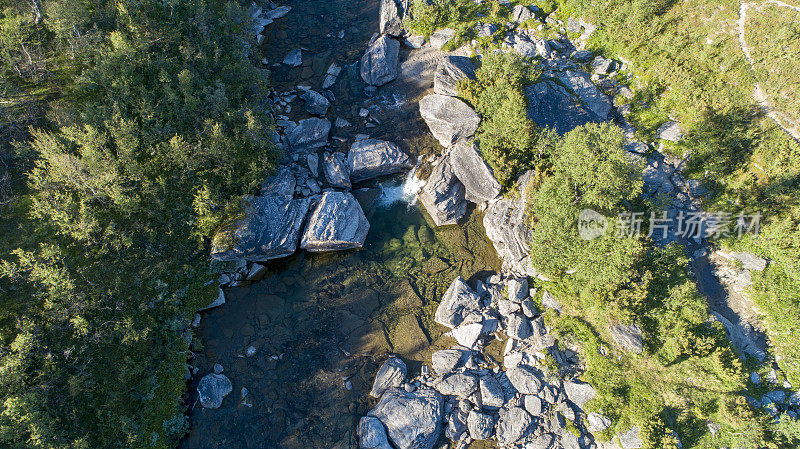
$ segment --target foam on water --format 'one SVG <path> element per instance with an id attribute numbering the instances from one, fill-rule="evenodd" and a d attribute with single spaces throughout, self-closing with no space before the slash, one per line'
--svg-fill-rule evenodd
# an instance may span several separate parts
<path id="1" fill-rule="evenodd" d="M 379 184 L 381 189 L 381 193 L 378 199 L 378 205 L 386 207 L 391 206 L 399 202 L 404 202 L 411 206 L 417 202 L 417 195 L 425 184 L 425 181 L 420 180 L 416 175 L 416 167 L 410 170 L 402 182 L 392 181 Z"/>

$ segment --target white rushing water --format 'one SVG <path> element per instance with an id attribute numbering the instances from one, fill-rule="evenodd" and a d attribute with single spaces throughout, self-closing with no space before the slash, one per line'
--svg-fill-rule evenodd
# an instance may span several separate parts
<path id="1" fill-rule="evenodd" d="M 417 202 L 417 195 L 425 184 L 425 181 L 420 180 L 416 175 L 416 167 L 409 171 L 407 175 L 402 182 L 392 181 L 388 181 L 379 185 L 381 189 L 381 193 L 378 199 L 378 205 L 386 207 L 391 206 L 398 202 L 404 202 L 411 206 Z"/>

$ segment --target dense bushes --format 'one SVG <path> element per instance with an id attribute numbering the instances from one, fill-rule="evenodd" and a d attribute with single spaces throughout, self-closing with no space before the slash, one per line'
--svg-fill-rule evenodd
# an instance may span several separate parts
<path id="1" fill-rule="evenodd" d="M 1 245 L 0 310 L 0 444 L 15 447 L 80 448 L 171 448 L 187 429 L 183 407 L 190 314 L 216 294 L 204 241 L 231 201 L 252 190 L 268 171 L 273 158 L 268 114 L 261 103 L 267 94 L 265 76 L 250 63 L 250 15 L 239 3 L 200 1 L 52 1 L 45 2 L 38 20 L 26 2 L 16 9 L 3 1 L 0 39 L 22 38 L 0 53 L 6 83 L 47 110 L 28 140 L 18 142 L 19 156 L 33 166 L 29 173 L 29 196 L 18 196 L 4 211 L 2 227 L 9 232 Z M 35 49 L 29 62 L 24 51 Z"/>

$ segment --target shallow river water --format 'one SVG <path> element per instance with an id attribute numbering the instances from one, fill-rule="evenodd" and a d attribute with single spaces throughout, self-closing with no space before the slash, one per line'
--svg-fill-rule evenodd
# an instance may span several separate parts
<path id="1" fill-rule="evenodd" d="M 424 213 L 402 189 L 404 175 L 365 187 L 377 187 L 382 194 L 364 211 L 372 224 L 363 250 L 314 254 L 301 251 L 289 258 L 271 262 L 265 279 L 250 286 L 230 289 L 227 304 L 204 314 L 197 338 L 201 342 L 193 364 L 200 369 L 191 384 L 190 432 L 181 448 L 357 448 L 355 429 L 358 421 L 376 402 L 367 395 L 378 367 L 390 352 L 400 354 L 408 362 L 411 373 L 417 372 L 434 350 L 450 346 L 453 341 L 441 335 L 444 329 L 432 323 L 433 310 L 450 282 L 459 274 L 467 279 L 484 278 L 501 266 L 483 228 L 481 212 L 471 209 L 461 225 L 435 229 Z M 375 97 L 366 97 L 356 64 L 377 27 L 378 0 L 338 0 L 334 1 L 286 1 L 294 9 L 267 29 L 264 47 L 274 89 L 279 93 L 295 89 L 299 83 L 319 89 L 327 67 L 334 60 L 346 68 L 331 90 L 336 97 L 327 118 L 345 117 L 353 126 L 332 132 L 331 147 L 346 151 L 357 132 L 399 143 L 402 149 L 417 158 L 438 150 L 417 110 L 417 99 L 431 87 L 430 70 L 438 55 L 402 50 L 403 72 L 400 79 L 379 89 Z M 195 400 L 198 379 L 213 370 L 214 364 L 220 364 L 235 387 L 219 409 L 203 409 Z M 303 67 L 271 67 L 293 49 L 303 47 Z M 358 113 L 362 107 L 370 109 L 380 124 L 369 128 Z M 294 120 L 306 118 L 302 101 L 297 100 L 291 113 L 281 112 Z M 245 350 L 252 345 L 256 353 L 248 358 Z"/>

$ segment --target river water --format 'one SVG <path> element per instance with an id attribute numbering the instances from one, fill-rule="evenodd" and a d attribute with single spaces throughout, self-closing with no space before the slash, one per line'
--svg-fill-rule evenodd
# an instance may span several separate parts
<path id="1" fill-rule="evenodd" d="M 389 352 L 401 354 L 413 374 L 434 350 L 451 346 L 453 340 L 441 335 L 444 329 L 432 323 L 433 312 L 446 288 L 458 274 L 468 279 L 484 278 L 501 265 L 483 229 L 481 212 L 471 209 L 461 225 L 436 229 L 412 199 L 414 179 L 403 175 L 366 186 L 380 189 L 364 192 L 367 216 L 371 225 L 363 250 L 314 254 L 301 251 L 289 258 L 269 263 L 266 278 L 249 286 L 229 289 L 228 303 L 205 314 L 197 334 L 200 345 L 193 363 L 199 370 L 190 384 L 190 433 L 181 444 L 181 448 L 357 448 L 355 433 L 357 422 L 376 402 L 367 395 L 378 367 Z M 263 51 L 272 72 L 272 87 L 281 94 L 303 83 L 319 89 L 327 67 L 333 60 L 345 67 L 332 91 L 336 97 L 327 118 L 345 117 L 353 126 L 332 132 L 331 146 L 345 152 L 357 132 L 395 142 L 417 159 L 439 149 L 418 114 L 417 101 L 431 86 L 430 70 L 439 55 L 429 50 L 417 51 L 402 50 L 403 74 L 371 98 L 366 95 L 356 65 L 377 27 L 378 0 L 285 1 L 294 10 L 269 26 Z M 196 382 L 204 375 L 213 371 L 214 364 L 220 364 L 235 387 L 219 409 L 205 409 L 196 403 Z M 303 67 L 271 66 L 295 48 L 303 48 Z M 306 118 L 302 101 L 297 100 L 290 113 L 281 112 L 294 120 Z M 380 124 L 367 128 L 359 109 L 367 108 Z M 254 346 L 255 354 L 247 357 L 246 350 Z M 248 392 L 242 401 L 242 388 Z"/>

